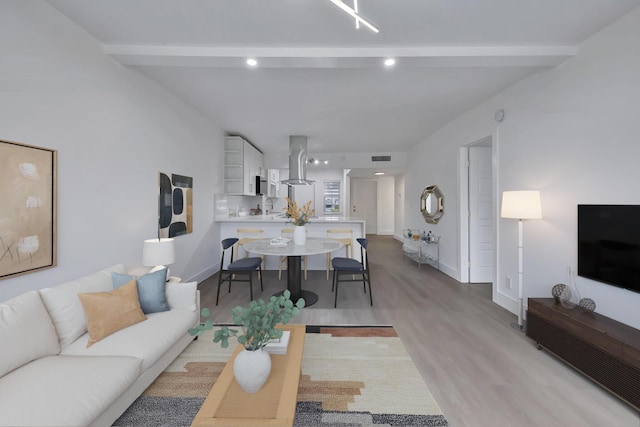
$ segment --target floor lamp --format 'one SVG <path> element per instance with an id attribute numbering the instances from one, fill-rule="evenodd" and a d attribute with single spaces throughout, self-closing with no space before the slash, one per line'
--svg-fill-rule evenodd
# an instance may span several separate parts
<path id="1" fill-rule="evenodd" d="M 542 218 L 541 212 L 540 191 L 504 191 L 502 196 L 501 217 L 503 218 L 518 219 L 518 297 L 519 307 L 518 320 L 517 324 L 512 324 L 513 328 L 523 331 L 524 327 L 523 319 L 524 315 L 523 292 L 523 219 L 538 219 Z"/>

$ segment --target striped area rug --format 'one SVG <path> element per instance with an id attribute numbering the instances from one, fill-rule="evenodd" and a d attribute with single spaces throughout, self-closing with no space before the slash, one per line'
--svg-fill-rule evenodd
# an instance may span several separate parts
<path id="1" fill-rule="evenodd" d="M 302 376 L 299 386 L 295 422 L 295 426 L 448 426 L 446 420 L 392 327 L 307 326 L 302 365 Z M 232 348 L 224 349 L 213 343 L 209 332 L 190 344 L 181 354 L 132 405 L 116 422 L 113 426 L 189 426 L 232 352 Z"/>

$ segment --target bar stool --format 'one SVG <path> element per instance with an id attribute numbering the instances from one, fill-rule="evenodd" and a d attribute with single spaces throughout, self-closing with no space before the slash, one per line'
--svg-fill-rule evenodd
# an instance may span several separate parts
<path id="1" fill-rule="evenodd" d="M 332 239 L 337 240 L 344 244 L 345 250 L 345 255 L 349 258 L 353 258 L 353 247 L 352 243 L 353 237 L 353 231 L 350 229 L 329 229 L 325 232 L 327 233 L 327 237 Z M 327 253 L 326 264 L 326 280 L 329 280 L 329 272 L 331 268 L 331 253 Z"/>
<path id="2" fill-rule="evenodd" d="M 283 228 L 281 231 L 281 237 L 286 238 L 293 240 L 293 236 L 294 228 Z M 280 256 L 280 261 L 278 278 L 281 280 L 282 272 L 283 269 L 286 269 L 287 263 L 287 256 Z M 302 259 L 304 271 L 304 279 L 307 280 L 307 256 L 303 256 Z"/>

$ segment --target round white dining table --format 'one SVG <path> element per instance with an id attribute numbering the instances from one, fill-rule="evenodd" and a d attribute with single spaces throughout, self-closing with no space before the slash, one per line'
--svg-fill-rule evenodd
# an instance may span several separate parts
<path id="1" fill-rule="evenodd" d="M 334 239 L 311 237 L 307 237 L 305 245 L 297 245 L 291 240 L 286 244 L 275 239 L 259 239 L 248 242 L 244 244 L 244 248 L 247 252 L 260 255 L 283 256 L 287 256 L 287 288 L 291 294 L 291 300 L 296 303 L 299 298 L 304 298 L 306 307 L 315 304 L 318 300 L 318 295 L 310 290 L 305 290 L 301 289 L 302 278 L 301 261 L 302 257 L 312 255 L 329 253 L 342 248 L 344 244 Z M 276 295 L 281 295 L 283 291 L 276 293 Z"/>

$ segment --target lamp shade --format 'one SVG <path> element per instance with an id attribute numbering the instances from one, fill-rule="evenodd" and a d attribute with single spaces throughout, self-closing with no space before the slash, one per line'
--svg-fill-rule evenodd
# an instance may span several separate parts
<path id="1" fill-rule="evenodd" d="M 150 239 L 144 241 L 142 259 L 142 264 L 145 266 L 169 265 L 175 262 L 175 254 L 174 239 L 170 238 L 162 238 L 160 239 Z"/>
<path id="2" fill-rule="evenodd" d="M 538 219 L 542 218 L 541 210 L 540 193 L 539 191 L 504 191 L 502 196 L 501 217 L 504 218 L 527 219 Z"/>

